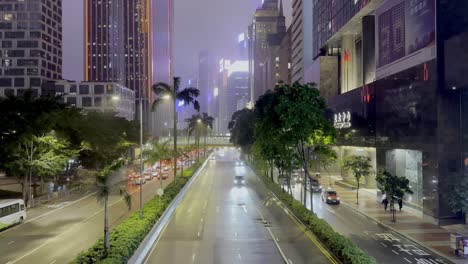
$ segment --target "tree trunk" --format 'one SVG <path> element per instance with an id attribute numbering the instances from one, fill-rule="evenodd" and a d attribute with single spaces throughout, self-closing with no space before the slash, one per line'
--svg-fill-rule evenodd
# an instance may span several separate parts
<path id="1" fill-rule="evenodd" d="M 104 240 L 106 252 L 106 256 L 107 254 L 107 253 L 110 249 L 110 239 L 109 230 L 108 211 L 108 204 L 107 206 L 108 201 L 108 197 L 105 197 L 104 204 Z"/>
<path id="2" fill-rule="evenodd" d="M 23 180 L 21 184 L 22 188 L 22 195 L 23 201 L 24 201 L 26 206 L 28 205 L 28 201 L 27 196 L 28 191 L 27 186 L 28 176 L 23 176 Z"/>
<path id="3" fill-rule="evenodd" d="M 360 184 L 358 179 L 357 183 L 356 198 L 357 199 L 356 202 L 357 200 L 356 204 L 359 204 L 359 192 Z"/>

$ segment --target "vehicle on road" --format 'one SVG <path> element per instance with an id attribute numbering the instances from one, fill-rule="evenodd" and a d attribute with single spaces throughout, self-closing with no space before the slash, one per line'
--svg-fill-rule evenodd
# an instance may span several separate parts
<path id="1" fill-rule="evenodd" d="M 236 166 L 242 166 L 245 164 L 241 161 L 236 161 Z"/>
<path id="2" fill-rule="evenodd" d="M 24 201 L 21 199 L 7 199 L 5 200 L 0 200 L 0 230 L 1 230 L 15 224 L 19 224 L 23 222 L 26 218 L 26 210 Z"/>
<path id="3" fill-rule="evenodd" d="M 147 179 L 148 181 L 153 179 L 153 173 L 149 171 L 145 172 L 144 171 L 143 175 L 146 181 Z"/>
<path id="4" fill-rule="evenodd" d="M 319 180 L 315 178 L 310 178 L 312 179 L 306 179 L 306 184 L 309 189 L 313 191 L 311 192 L 322 192 L 322 184 L 321 186 Z"/>
<path id="5" fill-rule="evenodd" d="M 239 185 L 244 185 L 245 183 L 245 177 L 243 176 L 237 175 L 239 176 L 235 176 L 234 179 L 234 184 Z"/>
<path id="6" fill-rule="evenodd" d="M 293 172 L 292 175 L 292 177 L 296 183 L 301 183 L 303 180 L 301 176 L 298 172 Z"/>
<path id="7" fill-rule="evenodd" d="M 330 189 L 323 190 L 321 197 L 322 201 L 326 202 L 328 204 L 340 204 L 340 198 L 335 190 L 328 188 Z"/>
<path id="8" fill-rule="evenodd" d="M 140 177 L 139 174 L 137 177 L 133 178 L 133 184 L 136 185 L 144 184 L 146 183 L 146 179 L 144 177 Z"/>

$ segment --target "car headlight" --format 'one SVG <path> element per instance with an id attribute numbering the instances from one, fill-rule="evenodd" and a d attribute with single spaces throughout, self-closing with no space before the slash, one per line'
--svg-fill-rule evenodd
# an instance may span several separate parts
<path id="1" fill-rule="evenodd" d="M 236 179 L 235 181 L 234 179 L 234 183 L 237 183 Z"/>
<path id="2" fill-rule="evenodd" d="M 340 197 L 335 198 L 338 200 L 340 200 Z"/>
<path id="3" fill-rule="evenodd" d="M 243 185 L 245 182 L 245 180 L 242 180 Z"/>
<path id="4" fill-rule="evenodd" d="M 322 185 L 320 185 L 319 188 L 322 189 Z"/>

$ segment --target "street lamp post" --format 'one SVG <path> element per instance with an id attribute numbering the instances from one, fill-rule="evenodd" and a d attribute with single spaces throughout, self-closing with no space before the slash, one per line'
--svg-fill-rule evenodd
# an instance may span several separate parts
<path id="1" fill-rule="evenodd" d="M 143 213 L 142 209 L 143 205 L 143 196 L 142 192 L 143 178 L 143 172 L 144 168 L 143 159 L 143 110 L 142 101 L 143 103 L 141 92 L 140 90 L 139 102 L 140 120 L 140 179 L 139 190 L 140 194 L 139 213 L 140 219 L 144 218 L 143 217 Z"/>
<path id="2" fill-rule="evenodd" d="M 197 162 L 199 162 L 200 150 L 200 125 L 202 121 L 201 119 L 197 119 L 197 124 L 198 122 L 197 127 Z"/>

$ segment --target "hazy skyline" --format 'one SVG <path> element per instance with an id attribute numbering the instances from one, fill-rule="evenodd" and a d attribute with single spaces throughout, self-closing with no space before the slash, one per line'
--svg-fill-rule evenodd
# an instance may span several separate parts
<path id="1" fill-rule="evenodd" d="M 203 49 L 209 50 L 217 57 L 235 58 L 238 54 L 237 43 L 238 34 L 245 32 L 252 20 L 252 16 L 256 8 L 261 5 L 262 0 L 179 0 L 175 0 L 174 43 L 174 67 L 175 75 L 180 76 L 185 79 L 190 78 L 196 78 L 197 74 L 198 52 Z M 77 80 L 83 80 L 83 53 L 84 49 L 83 32 L 83 0 L 63 0 L 63 61 L 64 79 Z M 287 24 L 290 24 L 291 0 L 284 0 L 285 13 L 287 17 Z"/>

